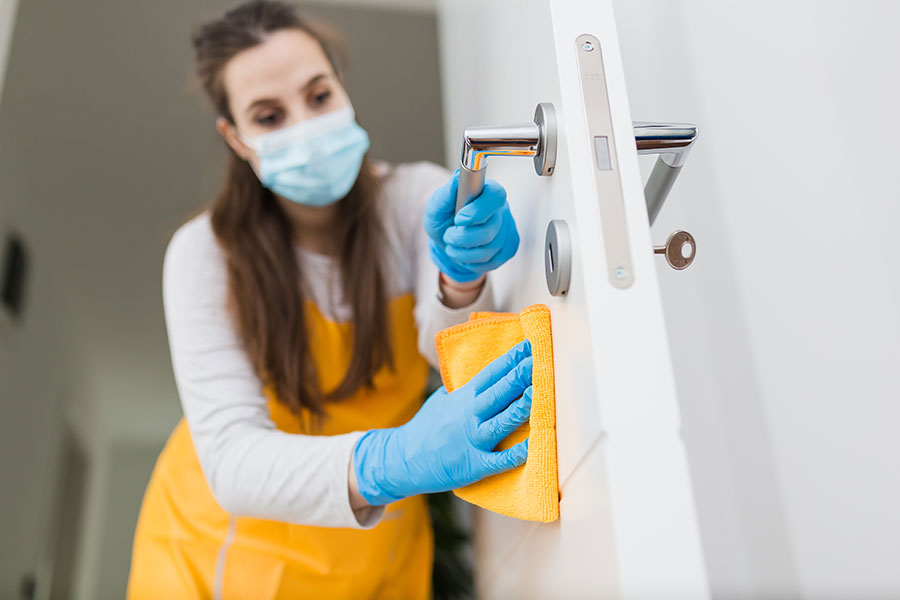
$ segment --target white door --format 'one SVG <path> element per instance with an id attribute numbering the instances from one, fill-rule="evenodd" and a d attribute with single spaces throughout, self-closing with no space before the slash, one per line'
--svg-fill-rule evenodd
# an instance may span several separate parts
<path id="1" fill-rule="evenodd" d="M 446 131 L 450 156 L 459 156 L 465 127 L 528 122 L 540 101 L 554 104 L 558 121 L 558 155 L 554 175 L 538 178 L 530 160 L 503 156 L 492 159 L 487 174 L 506 186 L 522 240 L 518 255 L 495 274 L 502 309 L 512 311 L 540 302 L 551 306 L 555 357 L 561 519 L 546 525 L 514 520 L 478 509 L 475 519 L 476 584 L 479 598 L 679 597 L 696 599 L 709 595 L 684 447 L 679 432 L 679 416 L 656 270 L 667 267 L 653 253 L 611 0 L 443 0 L 439 12 Z M 551 297 L 544 278 L 544 234 L 551 219 L 566 220 L 572 239 L 572 277 L 566 297 Z M 586 104 L 597 110 L 596 85 L 605 83 L 608 104 L 597 122 L 586 117 Z M 629 263 L 624 285 L 612 272 L 615 261 Z M 587 58 L 581 35 L 592 35 L 599 44 Z M 602 165 L 603 148 L 594 140 L 605 137 L 610 165 Z"/>

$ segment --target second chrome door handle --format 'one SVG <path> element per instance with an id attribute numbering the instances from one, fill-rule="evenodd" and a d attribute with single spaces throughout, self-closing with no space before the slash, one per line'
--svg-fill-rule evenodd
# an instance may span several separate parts
<path id="1" fill-rule="evenodd" d="M 660 155 L 645 186 L 645 198 L 650 224 L 653 224 L 685 161 L 690 150 L 698 135 L 697 127 L 693 124 L 633 122 L 633 128 L 638 154 L 656 154 Z"/>

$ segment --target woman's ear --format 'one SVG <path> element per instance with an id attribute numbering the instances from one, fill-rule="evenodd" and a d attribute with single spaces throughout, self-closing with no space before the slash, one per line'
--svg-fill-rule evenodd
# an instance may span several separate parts
<path id="1" fill-rule="evenodd" d="M 216 129 L 233 151 L 242 159 L 252 163 L 254 156 L 253 152 L 247 145 L 242 142 L 237 134 L 235 127 L 224 118 L 220 116 L 216 121 Z"/>

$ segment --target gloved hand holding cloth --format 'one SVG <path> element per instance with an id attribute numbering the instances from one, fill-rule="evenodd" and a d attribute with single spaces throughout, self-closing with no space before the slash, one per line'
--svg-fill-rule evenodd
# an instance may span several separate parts
<path id="1" fill-rule="evenodd" d="M 360 493 L 371 506 L 383 505 L 413 495 L 446 491 L 470 484 L 489 476 L 525 464 L 528 452 L 528 439 L 505 450 L 495 452 L 493 448 L 529 419 L 532 396 L 532 361 L 530 344 L 526 339 L 489 364 L 465 385 L 449 393 L 441 386 L 409 422 L 399 427 L 368 431 L 358 442 L 353 455 L 353 467 Z"/>

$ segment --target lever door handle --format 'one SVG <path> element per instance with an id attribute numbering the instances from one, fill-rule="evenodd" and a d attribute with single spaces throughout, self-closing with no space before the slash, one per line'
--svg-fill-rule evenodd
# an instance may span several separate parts
<path id="1" fill-rule="evenodd" d="M 483 192 L 488 158 L 492 156 L 520 156 L 533 157 L 535 170 L 538 175 L 548 176 L 553 174 L 556 160 L 556 149 L 557 128 L 554 106 L 550 103 L 539 103 L 536 108 L 533 122 L 522 124 L 503 126 L 483 126 L 467 128 L 464 133 L 456 207 L 456 212 Z"/>
<path id="2" fill-rule="evenodd" d="M 651 226 L 655 222 L 664 202 L 676 180 L 691 148 L 698 137 L 697 127 L 691 124 L 634 122 L 633 128 L 638 154 L 660 154 L 645 186 L 645 199 Z"/>

